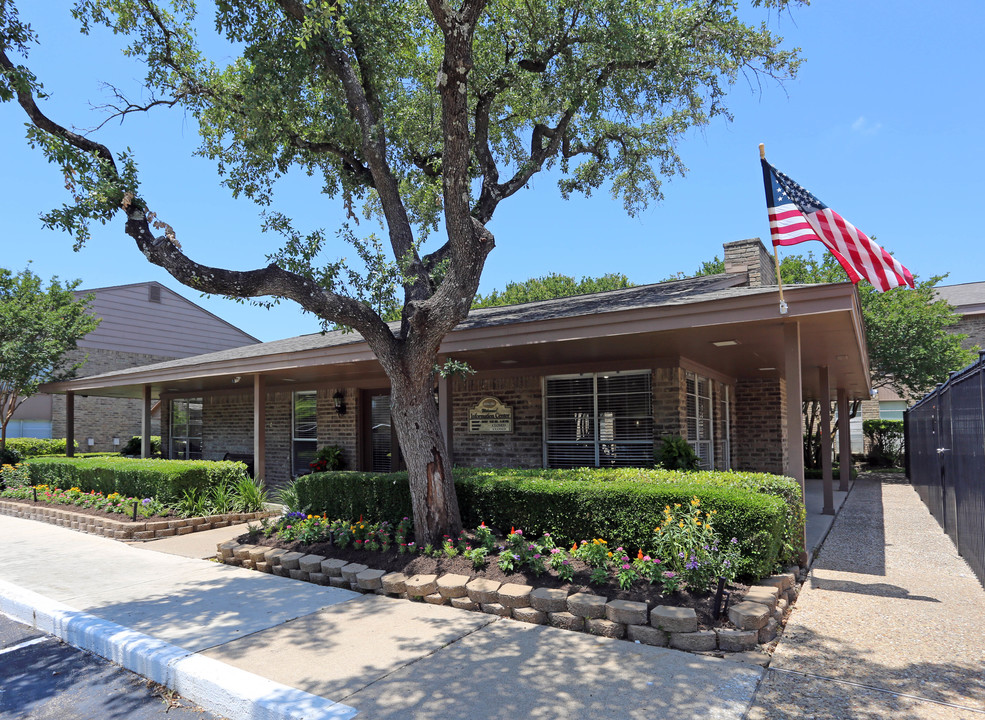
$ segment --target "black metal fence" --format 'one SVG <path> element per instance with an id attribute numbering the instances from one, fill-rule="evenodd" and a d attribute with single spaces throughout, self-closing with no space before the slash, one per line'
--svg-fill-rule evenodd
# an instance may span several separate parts
<path id="1" fill-rule="evenodd" d="M 904 414 L 907 476 L 930 511 L 951 538 L 980 581 L 985 586 L 985 352 L 981 352 L 978 362 L 952 375 L 947 381 L 928 394 Z"/>

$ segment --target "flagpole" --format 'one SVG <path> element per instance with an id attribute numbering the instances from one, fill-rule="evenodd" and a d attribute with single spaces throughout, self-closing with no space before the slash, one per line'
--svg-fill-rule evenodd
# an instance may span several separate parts
<path id="1" fill-rule="evenodd" d="M 779 306 L 780 314 L 786 314 L 788 307 L 784 299 L 782 280 L 776 244 L 773 244 L 773 251 L 776 277 L 778 285 L 780 306 Z M 765 160 L 765 147 L 764 143 L 759 143 L 759 151 L 761 160 Z"/>

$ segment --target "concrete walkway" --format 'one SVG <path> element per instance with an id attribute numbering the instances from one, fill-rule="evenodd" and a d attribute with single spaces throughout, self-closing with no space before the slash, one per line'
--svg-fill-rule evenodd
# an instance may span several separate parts
<path id="1" fill-rule="evenodd" d="M 739 720 L 746 713 L 764 670 L 757 666 L 522 623 L 482 614 L 323 587 L 173 554 L 177 550 L 197 556 L 202 549 L 184 545 L 129 545 L 36 522 L 0 516 L 5 561 L 0 566 L 0 612 L 33 624 L 171 687 L 206 708 L 232 718 L 390 718 L 432 720 L 474 718 L 715 718 Z"/>
<path id="2" fill-rule="evenodd" d="M 902 475 L 862 475 L 856 482 L 818 554 L 748 716 L 749 720 L 777 720 L 790 717 L 915 720 L 985 718 L 985 591 L 948 538 Z"/>

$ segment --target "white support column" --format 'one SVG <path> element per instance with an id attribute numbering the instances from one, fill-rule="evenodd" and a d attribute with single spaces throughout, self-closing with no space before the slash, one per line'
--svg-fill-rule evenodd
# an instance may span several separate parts
<path id="1" fill-rule="evenodd" d="M 141 457 L 146 459 L 151 456 L 151 385 L 143 385 L 142 390 L 141 432 Z"/>
<path id="2" fill-rule="evenodd" d="M 837 394 L 839 425 L 839 447 L 840 453 L 839 457 L 840 473 L 839 491 L 848 492 L 852 474 L 851 447 L 851 436 L 848 393 L 846 388 L 837 388 Z"/>
<path id="3" fill-rule="evenodd" d="M 822 514 L 831 515 L 835 514 L 833 503 L 832 447 L 831 428 L 830 398 L 829 379 L 829 372 L 827 366 L 821 366 L 819 370 L 820 402 L 821 410 L 820 416 L 822 477 L 823 487 L 823 505 Z"/>
<path id="4" fill-rule="evenodd" d="M 265 436 L 266 418 L 266 401 L 265 380 L 261 374 L 257 373 L 254 377 L 254 396 L 253 400 L 254 410 L 254 425 L 253 429 L 254 441 L 254 477 L 262 481 L 265 477 L 265 450 L 266 440 Z"/>

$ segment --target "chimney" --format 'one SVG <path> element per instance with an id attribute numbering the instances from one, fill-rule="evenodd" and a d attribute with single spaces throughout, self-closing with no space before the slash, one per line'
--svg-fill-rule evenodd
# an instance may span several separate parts
<path id="1" fill-rule="evenodd" d="M 749 287 L 772 286 L 777 284 L 774 260 L 759 238 L 752 238 L 723 244 L 725 271 L 729 273 L 747 273 Z"/>

